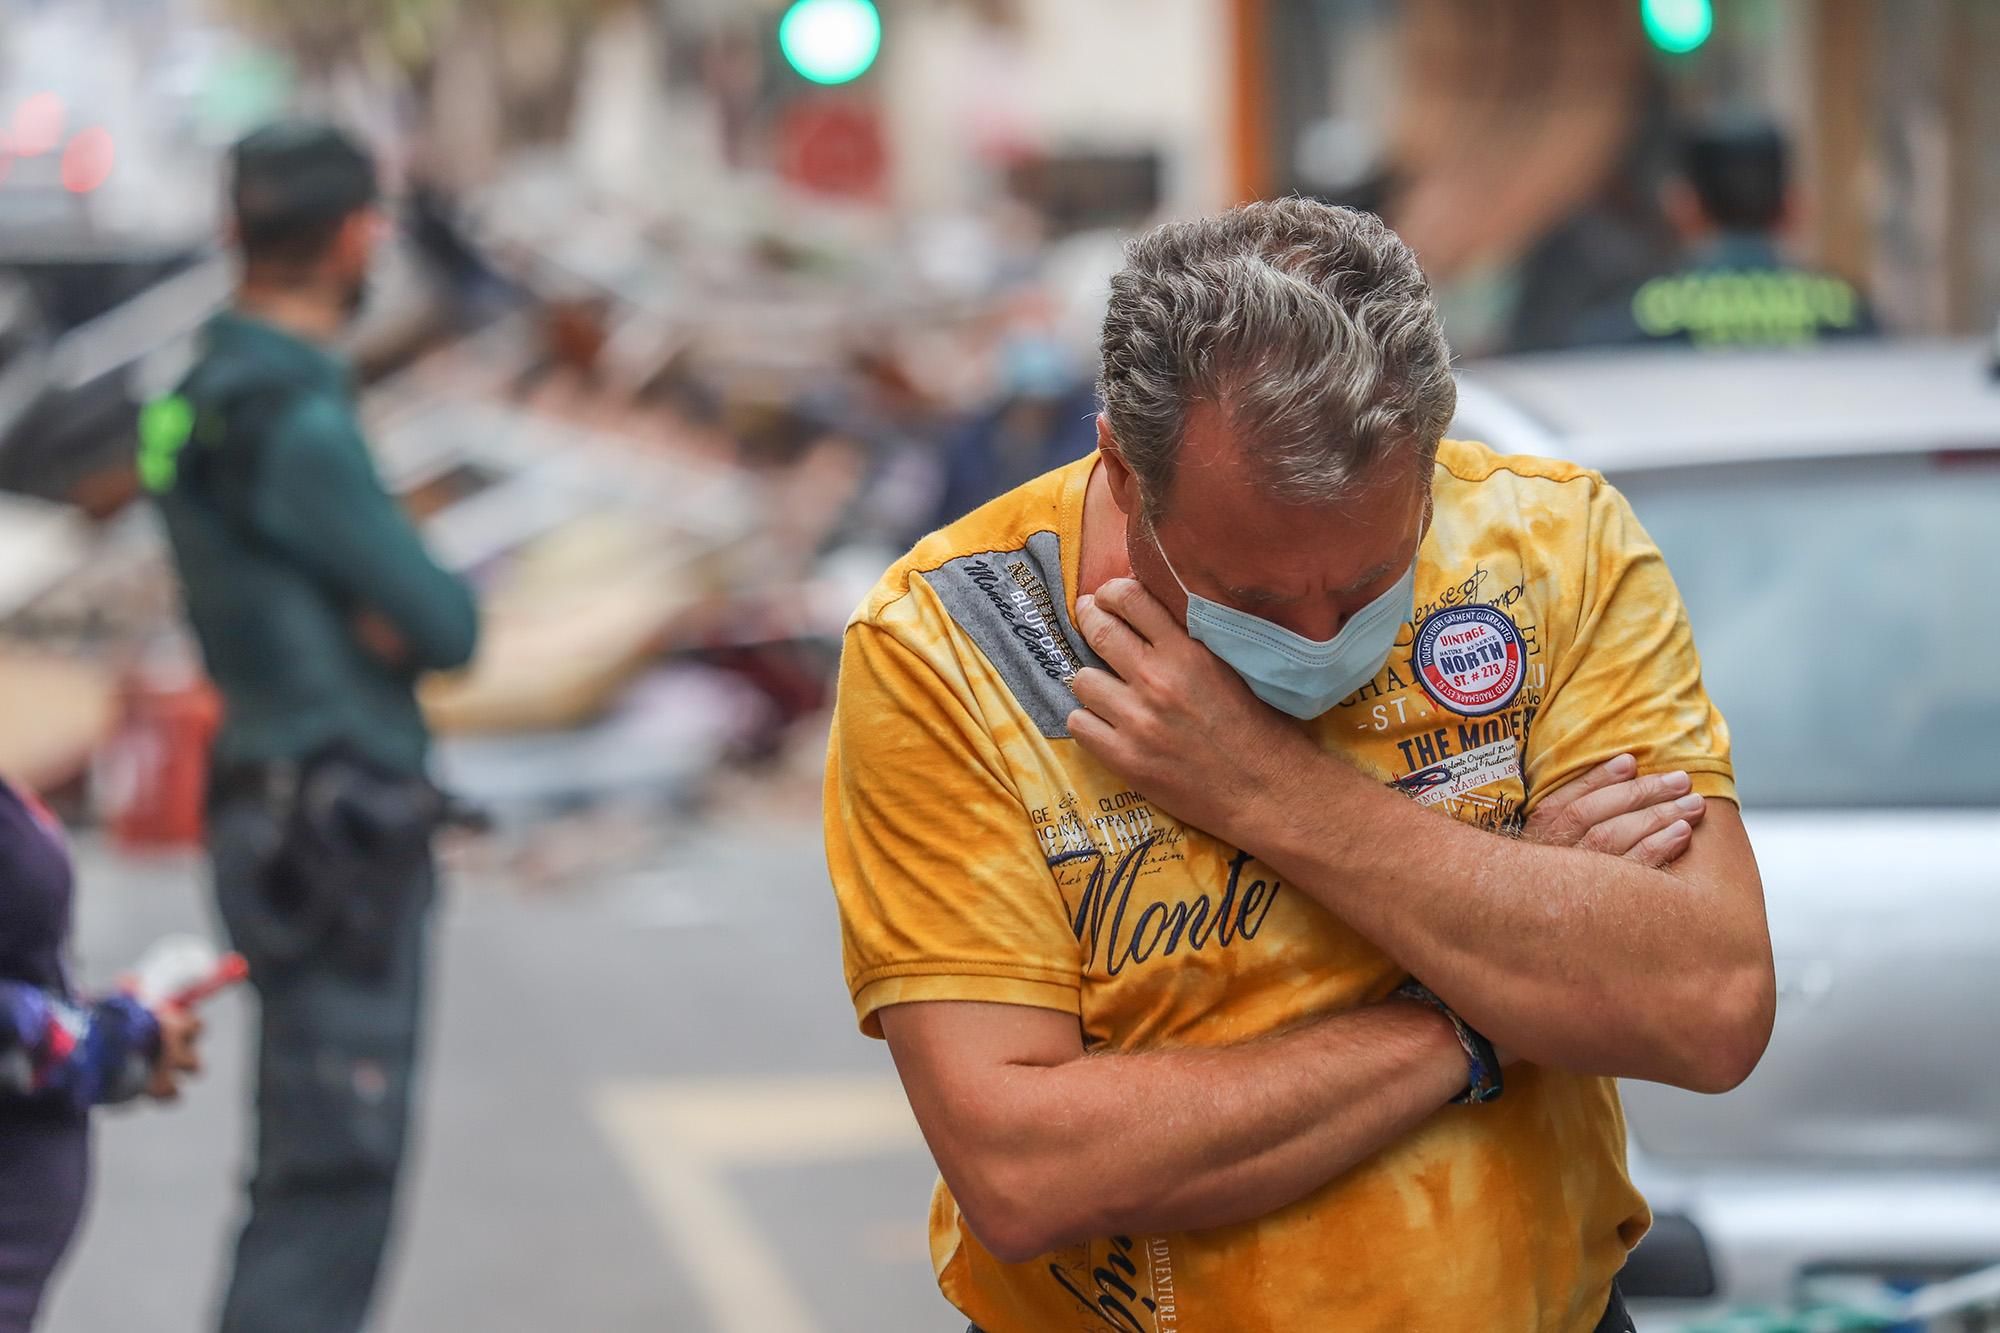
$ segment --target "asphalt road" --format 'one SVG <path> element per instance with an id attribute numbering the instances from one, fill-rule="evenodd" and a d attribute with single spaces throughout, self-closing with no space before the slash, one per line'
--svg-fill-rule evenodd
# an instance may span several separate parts
<path id="1" fill-rule="evenodd" d="M 678 836 L 612 874 L 544 877 L 539 888 L 477 869 L 457 875 L 443 919 L 420 1155 L 378 1333 L 477 1329 L 491 1333 L 921 1333 L 962 1328 L 932 1282 L 922 1228 L 933 1171 L 881 1046 L 856 1034 L 840 977 L 837 930 L 813 822 L 728 816 Z M 93 1211 L 47 1313 L 47 1333 L 192 1333 L 209 1328 L 244 1150 L 246 998 L 212 1005 L 209 1074 L 176 1109 L 123 1112 L 101 1118 Z M 105 983 L 159 934 L 209 926 L 200 863 L 192 858 L 131 860 L 86 840 L 80 850 L 78 953 L 84 978 Z"/>

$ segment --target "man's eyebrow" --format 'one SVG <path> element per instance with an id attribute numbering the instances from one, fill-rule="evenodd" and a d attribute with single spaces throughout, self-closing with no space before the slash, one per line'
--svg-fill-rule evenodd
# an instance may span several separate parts
<path id="1" fill-rule="evenodd" d="M 1381 579 L 1401 567 L 1399 562 L 1393 560 L 1382 562 L 1339 591 L 1343 593 L 1356 592 Z"/>

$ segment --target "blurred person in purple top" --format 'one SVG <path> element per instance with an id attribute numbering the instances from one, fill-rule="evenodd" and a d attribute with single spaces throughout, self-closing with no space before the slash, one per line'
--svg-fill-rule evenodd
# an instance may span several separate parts
<path id="1" fill-rule="evenodd" d="M 87 1120 L 90 1107 L 147 1095 L 167 1101 L 176 1095 L 178 1077 L 199 1067 L 193 1049 L 201 1027 L 194 1015 L 166 1007 L 153 1012 L 125 993 L 87 1001 L 76 996 L 64 963 L 71 913 L 72 875 L 68 852 L 58 823 L 30 796 L 0 779 L 0 1333 L 23 1333 L 31 1327 L 45 1287 L 77 1227 L 86 1191 L 89 1149 Z"/>

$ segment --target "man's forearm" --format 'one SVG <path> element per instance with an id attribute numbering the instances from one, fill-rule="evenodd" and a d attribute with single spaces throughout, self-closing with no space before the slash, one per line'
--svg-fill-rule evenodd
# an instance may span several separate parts
<path id="1" fill-rule="evenodd" d="M 1467 1062 L 1448 1020 L 1422 1005 L 1395 1001 L 1313 1022 L 1283 1035 L 1231 1048 L 1088 1057 L 1048 1068 L 1020 1068 L 1007 1089 L 1005 1127 L 986 1147 L 986 1160 L 994 1164 L 1004 1209 L 1001 1235 L 982 1239 L 1021 1258 L 1093 1237 L 1207 1228 L 1262 1217 L 1304 1196 L 1405 1134 L 1465 1087 Z M 977 1234 L 979 1200 L 962 1198 Z"/>
<path id="2" fill-rule="evenodd" d="M 1414 972 L 1491 1039 L 1530 1060 L 1582 1071 L 1651 1079 L 1699 1088 L 1720 1088 L 1741 1080 L 1769 1029 L 1769 947 L 1758 894 L 1724 888 L 1705 869 L 1746 845 L 1734 810 L 1710 819 L 1688 860 L 1673 873 L 1585 850 L 1538 845 L 1482 831 L 1420 809 L 1328 755 L 1301 780 L 1307 785 L 1248 833 L 1245 847 Z M 1343 811 L 1338 825 L 1303 814 L 1327 808 Z"/>

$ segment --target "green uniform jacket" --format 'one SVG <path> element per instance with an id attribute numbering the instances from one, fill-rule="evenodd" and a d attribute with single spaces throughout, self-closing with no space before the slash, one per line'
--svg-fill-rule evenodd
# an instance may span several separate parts
<path id="1" fill-rule="evenodd" d="M 384 489 L 360 432 L 347 371 L 331 354 L 280 330 L 233 312 L 208 324 L 200 357 L 176 395 L 150 405 L 141 423 L 140 472 L 165 521 L 184 587 L 188 613 L 227 712 L 214 752 L 218 764 L 302 758 L 334 742 L 346 742 L 381 763 L 412 774 L 423 768 L 429 738 L 414 692 L 422 671 L 460 667 L 472 656 L 478 615 L 469 586 L 433 561 L 407 516 Z M 404 662 L 387 664 L 358 640 L 354 621 L 366 609 L 395 627 L 408 650 Z"/>

